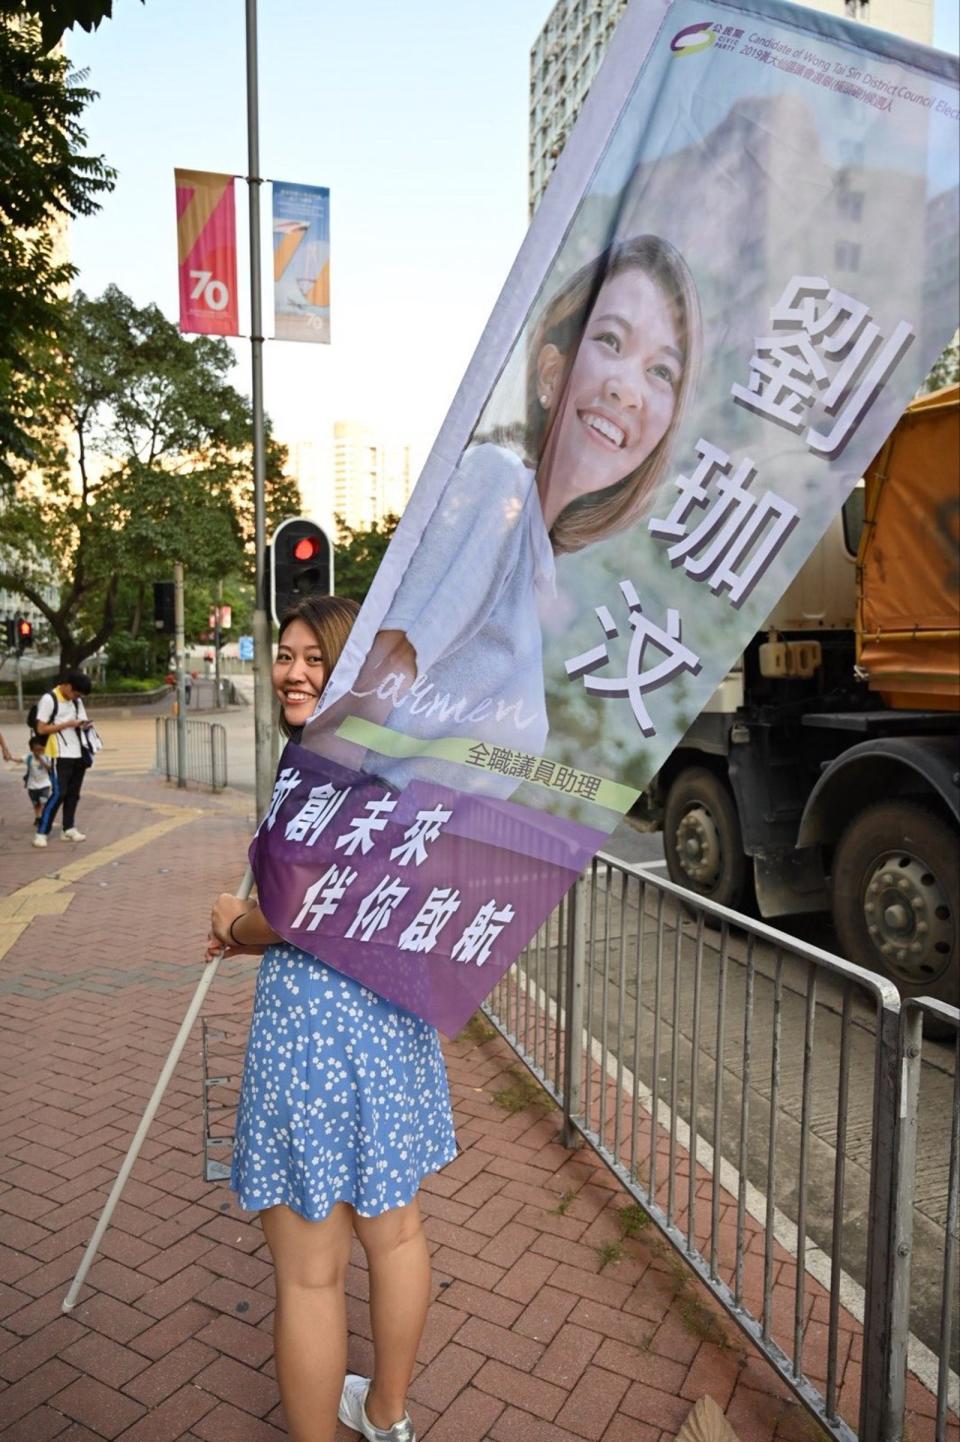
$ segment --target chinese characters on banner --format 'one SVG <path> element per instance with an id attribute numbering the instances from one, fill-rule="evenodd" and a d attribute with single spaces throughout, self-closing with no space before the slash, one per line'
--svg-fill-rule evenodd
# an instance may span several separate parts
<path id="1" fill-rule="evenodd" d="M 956 329 L 958 304 L 958 62 L 846 20 L 770 0 L 673 0 L 654 35 L 649 3 L 631 3 L 313 722 L 282 757 L 274 801 L 250 852 L 262 907 L 281 936 L 448 1031 L 456 1030 L 506 970 L 697 716 L 805 561 Z"/>
<path id="2" fill-rule="evenodd" d="M 490 975 L 501 975 L 527 937 L 564 894 L 603 838 L 603 833 L 415 779 L 401 791 L 378 778 L 333 765 L 300 746 L 286 746 L 270 806 L 250 850 L 262 898 L 282 890 L 291 907 L 282 932 L 310 953 L 337 951 L 342 968 L 453 1034 L 490 991 Z"/>
<path id="3" fill-rule="evenodd" d="M 177 220 L 180 331 L 218 335 L 235 335 L 239 334 L 237 289 L 234 177 L 177 168 L 175 172 Z"/>

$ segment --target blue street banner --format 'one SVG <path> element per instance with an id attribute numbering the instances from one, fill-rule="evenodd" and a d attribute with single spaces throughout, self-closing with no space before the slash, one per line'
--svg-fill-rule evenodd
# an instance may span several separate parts
<path id="1" fill-rule="evenodd" d="M 243 635 L 238 638 L 238 658 L 242 661 L 252 661 L 254 657 L 254 640 L 252 636 Z"/>
<path id="2" fill-rule="evenodd" d="M 330 194 L 327 188 L 274 181 L 273 186 L 273 233 L 275 338 L 328 344 L 330 340 Z"/>
<path id="3" fill-rule="evenodd" d="M 262 907 L 281 936 L 452 1033 L 484 998 L 676 745 L 813 549 L 958 325 L 958 62 L 858 24 L 776 0 L 677 0 L 665 11 L 630 5 L 314 719 L 282 756 L 272 804 L 250 851 Z"/>

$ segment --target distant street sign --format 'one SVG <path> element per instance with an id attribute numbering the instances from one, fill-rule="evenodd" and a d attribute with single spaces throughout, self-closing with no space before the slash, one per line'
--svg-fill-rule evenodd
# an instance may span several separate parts
<path id="1" fill-rule="evenodd" d="M 239 659 L 243 661 L 252 661 L 254 656 L 254 642 L 252 636 L 240 636 L 238 639 L 238 645 Z"/>

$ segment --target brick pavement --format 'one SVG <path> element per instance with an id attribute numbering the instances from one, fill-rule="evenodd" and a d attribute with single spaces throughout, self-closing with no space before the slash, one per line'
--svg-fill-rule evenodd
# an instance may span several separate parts
<path id="1" fill-rule="evenodd" d="M 0 993 L 0 1442 L 279 1442 L 286 1436 L 271 1362 L 272 1277 L 257 1219 L 240 1212 L 227 1188 L 201 1180 L 200 1049 L 196 1035 L 188 1045 L 76 1309 L 64 1316 L 61 1302 L 196 982 L 210 896 L 239 880 L 251 817 L 246 797 L 180 793 L 157 782 L 91 775 L 82 805 L 85 846 L 31 849 L 29 812 L 17 774 L 0 772 Z M 570 1152 L 558 1145 L 556 1116 L 536 1098 L 511 1115 L 495 1099 L 515 1082 L 513 1053 L 481 1024 L 445 1046 L 463 1152 L 421 1194 L 433 1256 L 435 1295 L 410 1397 L 421 1442 L 663 1442 L 673 1438 L 697 1397 L 713 1395 L 743 1442 L 807 1442 L 818 1434 L 760 1356 L 744 1342 L 685 1269 L 647 1234 L 617 1181 L 584 1150 Z M 238 1033 L 249 1010 L 254 963 L 241 959 L 223 966 L 204 1009 L 226 1035 Z M 363 1259 L 358 1250 L 349 1274 L 350 1367 L 366 1371 L 371 1356 Z M 912 1436 L 930 1436 L 931 1397 L 911 1381 Z M 854 1337 L 846 1366 L 858 1366 Z"/>

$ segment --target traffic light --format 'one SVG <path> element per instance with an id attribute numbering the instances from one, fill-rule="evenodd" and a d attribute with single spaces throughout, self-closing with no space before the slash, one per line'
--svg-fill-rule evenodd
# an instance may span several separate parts
<path id="1" fill-rule="evenodd" d="M 11 650 L 17 645 L 17 631 L 16 620 L 12 617 L 7 617 L 4 622 L 6 647 Z"/>
<path id="2" fill-rule="evenodd" d="M 28 619 L 21 617 L 16 619 L 17 655 L 22 655 L 25 650 L 34 645 L 33 626 Z"/>
<path id="3" fill-rule="evenodd" d="M 175 630 L 174 585 L 172 581 L 154 582 L 153 588 L 154 594 L 154 629 L 159 633 L 173 635 Z"/>
<path id="4" fill-rule="evenodd" d="M 319 525 L 303 517 L 286 519 L 277 528 L 269 545 L 267 557 L 267 607 L 276 625 L 290 605 L 310 594 L 331 594 L 333 584 L 333 549 L 329 538 Z"/>

